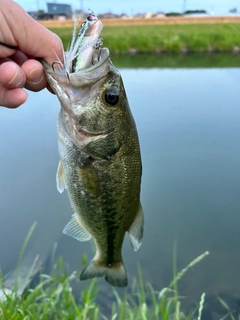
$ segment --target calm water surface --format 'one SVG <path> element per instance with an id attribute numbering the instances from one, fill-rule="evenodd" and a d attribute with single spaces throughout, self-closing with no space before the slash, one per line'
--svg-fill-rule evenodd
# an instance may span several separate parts
<path id="1" fill-rule="evenodd" d="M 177 242 L 177 266 L 179 270 L 200 254 L 208 250 L 211 255 L 191 270 L 180 283 L 180 293 L 187 296 L 186 301 L 190 302 L 198 300 L 203 291 L 210 297 L 216 293 L 230 296 L 233 301 L 240 298 L 240 279 L 239 275 L 240 261 L 240 172 L 239 168 L 240 160 L 240 68 L 209 68 L 187 69 L 155 68 L 121 69 L 131 108 L 137 124 L 142 152 L 143 172 L 141 199 L 145 215 L 145 234 L 141 249 L 134 253 L 126 236 L 122 253 L 130 277 L 136 276 L 138 263 L 142 266 L 144 279 L 152 284 L 155 289 L 159 290 L 168 285 L 172 278 L 173 252 L 174 242 Z M 67 194 L 59 195 L 55 185 L 55 176 L 58 159 L 55 122 L 60 107 L 57 98 L 46 91 L 35 94 L 30 92 L 28 102 L 16 110 L 0 109 L 0 266 L 5 274 L 15 266 L 21 246 L 32 223 L 37 220 L 37 226 L 28 247 L 28 253 L 39 253 L 44 256 L 50 253 L 53 243 L 58 241 L 58 254 L 63 255 L 68 262 L 70 270 L 80 270 L 81 255 L 86 252 L 90 260 L 93 256 L 91 243 L 80 243 L 60 233 L 72 214 Z M 108 288 L 104 280 L 100 280 L 102 290 Z"/>

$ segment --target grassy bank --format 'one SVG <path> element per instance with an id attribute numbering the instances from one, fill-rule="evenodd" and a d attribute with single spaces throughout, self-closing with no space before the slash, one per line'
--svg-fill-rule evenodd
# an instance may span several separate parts
<path id="1" fill-rule="evenodd" d="M 133 281 L 131 290 L 122 294 L 114 288 L 108 287 L 113 290 L 114 298 L 112 305 L 111 314 L 105 315 L 96 301 L 99 285 L 96 279 L 92 280 L 88 285 L 84 282 L 79 285 L 79 279 L 77 273 L 73 272 L 69 277 L 66 272 L 63 261 L 60 257 L 58 262 L 54 264 L 51 275 L 40 275 L 40 279 L 37 285 L 32 289 L 27 289 L 21 298 L 16 295 L 18 287 L 17 283 L 12 293 L 5 293 L 5 301 L 0 302 L 0 319 L 23 320 L 74 320 L 113 320 L 117 319 L 122 320 L 178 320 L 183 319 L 187 320 L 196 319 L 201 320 L 204 306 L 205 294 L 203 293 L 193 310 L 183 313 L 181 306 L 181 298 L 178 292 L 178 281 L 184 276 L 187 271 L 201 261 L 208 253 L 208 251 L 194 260 L 184 269 L 178 273 L 174 270 L 174 280 L 170 283 L 168 287 L 158 292 L 149 284 L 144 283 L 140 267 L 138 273 L 138 278 Z M 77 282 L 81 290 L 80 299 L 76 299 L 72 292 L 72 287 L 73 282 Z M 0 284 L 4 283 L 2 277 L 0 277 Z"/>
<path id="2" fill-rule="evenodd" d="M 111 57 L 112 61 L 117 68 L 235 68 L 240 66 L 240 55 L 234 55 L 231 53 L 225 53 L 209 54 L 199 53 L 183 55 L 184 54 L 149 54 L 145 53 L 143 54 L 133 55 L 127 54 L 129 55 L 112 54 Z"/>
<path id="3" fill-rule="evenodd" d="M 196 53 L 211 52 L 233 52 L 238 53 L 240 50 L 240 24 L 234 23 L 200 24 L 164 25 L 149 25 L 119 26 L 105 26 L 102 35 L 104 42 L 104 46 L 109 47 L 111 54 L 138 53 L 183 53 L 192 52 Z M 51 30 L 60 36 L 64 44 L 66 49 L 72 36 L 72 28 L 51 28 Z"/>
<path id="4" fill-rule="evenodd" d="M 98 294 L 100 290 L 101 280 L 96 279 L 80 282 L 77 272 L 70 273 L 62 258 L 55 259 L 56 248 L 56 244 L 53 248 L 49 261 L 51 268 L 51 274 L 44 274 L 39 271 L 38 277 L 32 278 L 32 272 L 36 261 L 34 260 L 32 265 L 23 263 L 23 256 L 28 243 L 36 224 L 31 227 L 25 240 L 19 256 L 18 263 L 14 272 L 15 276 L 7 275 L 7 279 L 4 279 L 0 269 L 0 320 L 96 320 L 198 320 L 208 320 L 209 316 L 213 319 L 211 314 L 219 312 L 211 306 L 209 310 L 205 308 L 205 293 L 202 293 L 198 301 L 183 311 L 182 305 L 186 297 L 180 296 L 178 288 L 179 282 L 184 276 L 207 256 L 210 255 L 208 251 L 199 256 L 188 264 L 185 268 L 177 272 L 177 252 L 175 244 L 173 258 L 173 279 L 169 285 L 158 292 L 151 284 L 144 281 L 140 267 L 138 267 L 138 274 L 128 287 L 123 290 L 119 290 L 110 286 L 107 290 L 111 290 L 113 294 L 113 298 L 108 302 L 109 310 L 104 309 L 102 305 L 98 303 Z M 219 296 L 217 309 L 221 306 L 223 311 L 221 319 L 228 319 L 235 320 L 240 319 L 238 310 L 231 311 L 227 304 Z M 87 263 L 87 255 L 82 255 L 82 267 L 85 267 Z M 107 293 L 105 299 L 110 299 Z M 30 281 L 31 278 L 31 287 L 29 287 Z M 8 288 L 5 287 L 8 282 Z"/>

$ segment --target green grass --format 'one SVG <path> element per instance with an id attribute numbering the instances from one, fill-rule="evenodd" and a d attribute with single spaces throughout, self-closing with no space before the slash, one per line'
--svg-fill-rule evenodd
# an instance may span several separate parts
<path id="1" fill-rule="evenodd" d="M 96 294 L 96 280 L 93 280 L 88 288 L 84 288 L 82 292 L 82 301 L 77 303 L 71 291 L 71 282 L 76 279 L 76 274 L 75 272 L 68 276 L 67 276 L 62 259 L 60 258 L 54 267 L 52 275 L 41 274 L 39 283 L 32 289 L 27 289 L 22 297 L 18 297 L 15 292 L 6 296 L 6 300 L 0 304 L 0 319 L 22 320 L 39 319 L 43 320 L 66 319 L 99 319 L 99 309 L 94 301 Z"/>
<path id="2" fill-rule="evenodd" d="M 95 279 L 87 282 L 80 282 L 77 272 L 72 272 L 69 276 L 66 265 L 61 257 L 55 260 L 56 245 L 53 249 L 50 261 L 52 271 L 50 275 L 46 274 L 40 274 L 38 280 L 32 281 L 36 284 L 28 288 L 19 297 L 18 292 L 21 270 L 21 259 L 23 259 L 23 255 L 36 224 L 33 224 L 24 242 L 20 255 L 17 267 L 15 284 L 13 286 L 12 291 L 4 291 L 4 279 L 0 271 L 0 289 L 4 292 L 4 297 L 0 302 L 0 320 L 112 320 L 202 320 L 202 313 L 204 309 L 205 297 L 205 293 L 203 293 L 193 309 L 187 311 L 182 309 L 182 298 L 179 293 L 178 288 L 178 283 L 188 272 L 192 268 L 203 260 L 210 252 L 206 252 L 192 261 L 183 269 L 177 273 L 177 251 L 175 245 L 173 260 L 173 279 L 169 285 L 160 291 L 156 291 L 151 284 L 144 281 L 140 266 L 138 268 L 138 275 L 132 282 L 131 288 L 125 289 L 123 293 L 115 288 L 108 286 L 113 293 L 113 301 L 110 301 L 112 306 L 108 315 L 97 302 L 97 299 L 100 286 L 99 280 Z M 219 304 L 227 311 L 222 319 L 239 320 L 230 309 L 226 303 L 219 297 Z M 80 294 L 73 294 L 72 285 L 79 288 Z M 82 261 L 83 268 L 87 263 L 87 257 L 83 254 Z M 32 276 L 28 274 L 27 279 Z"/>
<path id="3" fill-rule="evenodd" d="M 41 274 L 38 284 L 34 288 L 30 288 L 25 291 L 22 297 L 17 297 L 17 285 L 11 294 L 5 294 L 5 301 L 0 302 L 0 319 L 23 320 L 29 320 L 33 319 L 44 320 L 98 320 L 102 319 L 137 320 L 181 320 L 179 319 L 191 320 L 196 319 L 201 320 L 201 315 L 204 304 L 205 293 L 201 296 L 200 301 L 195 309 L 185 313 L 181 310 L 181 299 L 178 292 L 177 285 L 178 281 L 184 276 L 187 271 L 202 260 L 209 253 L 205 253 L 193 261 L 184 269 L 178 273 L 174 270 L 174 275 L 173 280 L 168 287 L 158 292 L 154 289 L 150 283 L 145 283 L 139 266 L 138 271 L 138 276 L 132 283 L 131 293 L 126 292 L 121 296 L 115 288 L 110 288 L 113 290 L 114 298 L 112 305 L 111 315 L 107 317 L 101 310 L 101 308 L 96 301 L 99 285 L 98 280 L 94 279 L 89 284 L 81 283 L 81 287 L 80 298 L 78 299 L 72 294 L 72 282 L 80 283 L 76 272 L 68 275 L 62 258 L 59 258 L 57 262 L 53 264 L 51 275 Z M 2 277 L 0 277 L 0 284 L 4 283 Z M 87 260 L 83 257 L 84 265 Z"/>
<path id="4" fill-rule="evenodd" d="M 210 52 L 232 52 L 235 48 L 240 46 L 240 24 L 225 23 L 223 24 L 213 24 L 161 25 L 117 26 L 105 26 L 101 37 L 104 39 L 104 46 L 108 47 L 113 55 L 114 54 L 134 52 L 143 53 L 165 53 L 193 52 L 197 53 Z M 72 28 L 51 28 L 52 31 L 56 33 L 62 38 L 65 48 L 67 48 L 72 35 Z"/>
<path id="5" fill-rule="evenodd" d="M 140 266 L 138 269 L 138 274 L 137 278 L 133 280 L 131 289 L 122 294 L 114 288 L 109 287 L 113 292 L 112 308 L 110 314 L 106 315 L 97 302 L 98 292 L 100 284 L 99 280 L 93 279 L 88 285 L 84 282 L 79 285 L 79 279 L 76 271 L 69 275 L 66 271 L 66 267 L 61 257 L 53 264 L 51 275 L 41 274 L 38 282 L 35 287 L 26 289 L 22 297 L 18 297 L 16 293 L 17 289 L 10 294 L 5 294 L 5 301 L 0 302 L 0 319 L 5 320 L 111 320 L 198 320 L 202 320 L 202 313 L 204 309 L 205 297 L 205 293 L 202 293 L 194 308 L 187 311 L 182 309 L 181 303 L 183 298 L 178 291 L 178 283 L 187 273 L 190 268 L 192 268 L 208 255 L 208 251 L 193 260 L 186 268 L 179 272 L 173 267 L 173 279 L 169 286 L 160 291 L 156 291 L 151 284 L 144 282 Z M 231 311 L 227 304 L 219 297 L 219 304 L 227 311 L 221 319 L 239 320 L 240 318 L 236 313 Z M 76 298 L 72 291 L 72 284 L 75 282 L 81 289 L 79 298 Z M 0 275 L 0 283 L 2 288 L 3 279 Z M 86 256 L 83 257 L 84 265 L 86 262 Z M 175 263 L 176 255 L 173 262 Z"/>

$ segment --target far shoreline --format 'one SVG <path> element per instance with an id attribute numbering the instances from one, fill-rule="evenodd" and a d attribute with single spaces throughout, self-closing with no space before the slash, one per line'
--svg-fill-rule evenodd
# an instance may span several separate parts
<path id="1" fill-rule="evenodd" d="M 213 23 L 211 24 L 224 23 L 240 23 L 240 16 L 235 16 L 186 16 L 166 17 L 164 16 L 160 18 L 135 18 L 101 19 L 104 26 L 117 26 L 138 25 L 157 25 L 180 24 L 208 24 Z M 38 20 L 39 23 L 48 28 L 67 27 L 72 27 L 75 21 L 69 18 L 68 20 Z M 80 20 L 80 22 L 85 20 Z"/>

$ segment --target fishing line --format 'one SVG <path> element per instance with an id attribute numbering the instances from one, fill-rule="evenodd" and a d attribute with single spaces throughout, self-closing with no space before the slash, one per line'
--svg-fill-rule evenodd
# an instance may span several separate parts
<path id="1" fill-rule="evenodd" d="M 7 48 L 15 50 L 18 49 L 18 46 L 9 45 L 5 43 L 0 41 L 0 45 L 7 47 Z"/>

